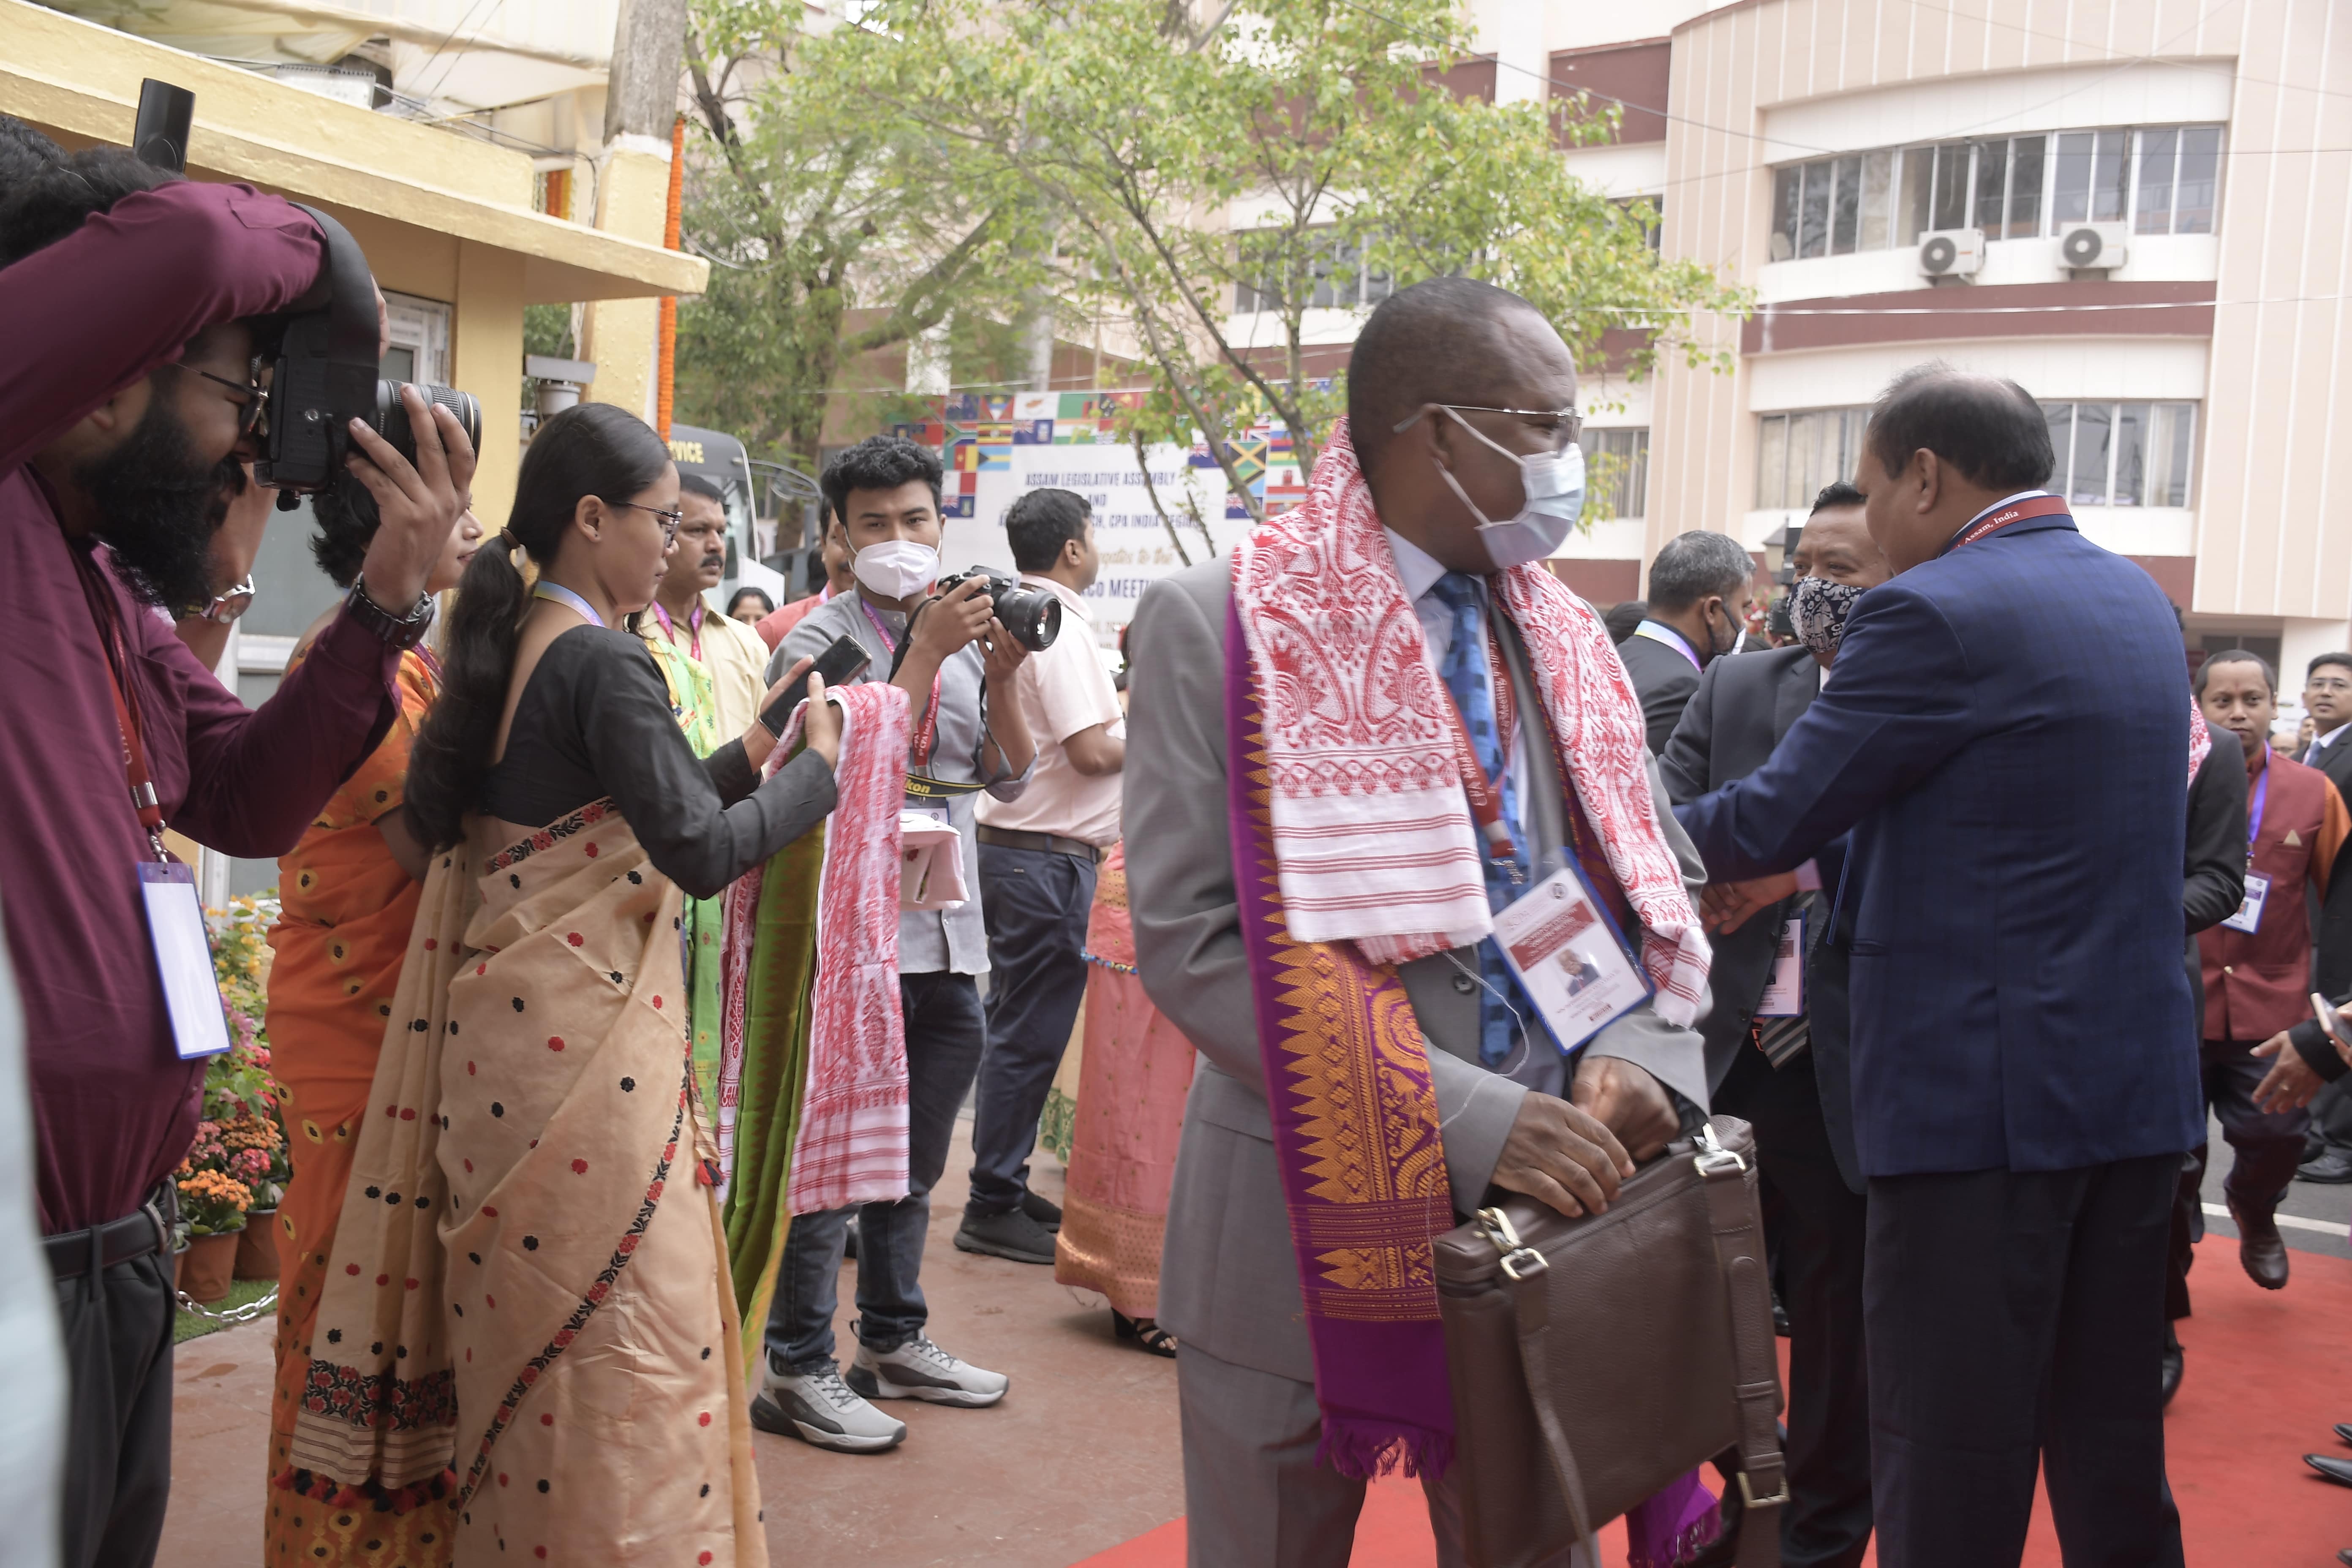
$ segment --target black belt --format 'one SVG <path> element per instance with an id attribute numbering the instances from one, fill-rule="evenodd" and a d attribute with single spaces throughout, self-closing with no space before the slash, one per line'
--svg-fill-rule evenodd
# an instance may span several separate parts
<path id="1" fill-rule="evenodd" d="M 92 1227 L 45 1237 L 44 1244 L 54 1277 L 59 1280 L 89 1275 L 168 1247 L 169 1228 L 156 1202 L 152 1200 L 130 1215 Z"/>
<path id="2" fill-rule="evenodd" d="M 976 828 L 978 842 L 1003 847 L 1066 855 L 1098 863 L 1104 855 L 1101 848 L 1080 840 L 1050 834 L 997 828 L 979 824 Z"/>

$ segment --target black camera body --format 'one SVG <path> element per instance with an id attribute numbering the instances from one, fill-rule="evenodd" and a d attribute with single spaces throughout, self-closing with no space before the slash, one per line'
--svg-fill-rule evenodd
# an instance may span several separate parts
<path id="1" fill-rule="evenodd" d="M 379 378 L 378 321 L 373 279 L 359 245 L 340 223 L 314 207 L 295 203 L 318 224 L 325 241 L 327 265 L 314 289 L 287 314 L 270 379 L 268 434 L 257 473 L 261 482 L 278 489 L 281 509 L 291 510 L 298 495 L 320 491 L 341 476 L 351 449 L 350 419 L 362 418 L 412 463 L 417 449 L 398 383 Z M 426 404 L 448 406 L 477 447 L 480 438 L 480 410 L 475 397 L 452 388 L 418 384 Z"/>
<path id="2" fill-rule="evenodd" d="M 975 577 L 984 583 L 993 604 L 993 614 L 1017 641 L 1033 652 L 1041 652 L 1051 647 L 1058 636 L 1062 620 L 1062 605 L 1055 594 L 1027 586 L 1017 579 L 1001 572 L 983 567 L 974 567 L 941 579 L 937 585 L 942 595 Z"/>

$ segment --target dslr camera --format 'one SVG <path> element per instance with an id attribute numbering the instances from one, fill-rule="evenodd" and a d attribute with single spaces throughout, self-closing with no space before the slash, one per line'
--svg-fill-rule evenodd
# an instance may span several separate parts
<path id="1" fill-rule="evenodd" d="M 1033 652 L 1041 652 L 1054 645 L 1061 626 L 1062 606 L 1057 597 L 1049 592 L 1030 587 L 1006 574 L 983 567 L 976 567 L 941 578 L 937 585 L 941 595 L 950 593 L 968 580 L 978 579 L 986 584 L 985 591 L 993 602 L 993 614 L 1019 643 Z"/>
<path id="2" fill-rule="evenodd" d="M 328 264 L 311 292 L 287 312 L 270 378 L 264 454 L 256 469 L 261 483 L 278 488 L 280 510 L 294 510 L 298 495 L 320 492 L 343 477 L 351 446 L 348 420 L 362 417 L 412 464 L 417 457 L 416 438 L 399 392 L 405 384 L 379 378 L 378 320 L 373 276 L 359 245 L 340 223 L 312 206 L 295 203 L 319 225 L 325 240 Z M 449 407 L 478 451 L 481 424 L 479 405 L 472 395 L 446 386 L 415 384 L 425 403 Z"/>
<path id="3" fill-rule="evenodd" d="M 322 491 L 346 475 L 350 418 L 363 418 L 412 464 L 417 448 L 398 383 L 379 378 L 377 301 L 372 273 L 361 248 L 344 226 L 311 205 L 296 204 L 318 224 L 325 242 L 327 266 L 310 291 L 279 317 L 283 335 L 272 363 L 263 456 L 257 466 L 260 483 L 277 488 L 280 510 L 296 510 L 299 495 Z M 184 174 L 194 99 L 189 90 L 152 79 L 142 80 L 132 140 L 133 154 L 152 165 Z M 481 411 L 474 396 L 448 387 L 417 383 L 425 403 L 449 407 L 478 451 Z M 373 510 L 373 499 L 357 485 L 359 503 Z"/>

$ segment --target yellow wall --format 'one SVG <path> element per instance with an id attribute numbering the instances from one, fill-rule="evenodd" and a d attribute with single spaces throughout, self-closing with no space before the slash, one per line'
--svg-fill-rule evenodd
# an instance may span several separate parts
<path id="1" fill-rule="evenodd" d="M 583 393 L 586 399 L 614 404 L 643 416 L 651 406 L 657 343 L 658 300 L 655 299 L 597 300 L 586 308 L 582 356 L 597 365 L 595 379 Z M 670 170 L 666 148 L 661 157 L 623 146 L 613 151 L 598 182 L 599 207 L 597 225 L 603 231 L 656 245 L 663 240 Z"/>
<path id="2" fill-rule="evenodd" d="M 523 356 L 523 263 L 519 256 L 467 241 L 458 248 L 452 348 L 452 374 L 456 384 L 475 395 L 482 407 L 482 443 L 473 489 L 475 513 L 491 533 L 503 527 L 512 503 L 520 460 L 520 370 Z"/>

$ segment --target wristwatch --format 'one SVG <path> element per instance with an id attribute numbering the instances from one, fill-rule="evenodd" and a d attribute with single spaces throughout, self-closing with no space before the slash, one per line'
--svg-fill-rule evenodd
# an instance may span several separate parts
<path id="1" fill-rule="evenodd" d="M 386 644 L 403 650 L 415 646 L 422 641 L 433 619 L 434 599 L 430 593 L 422 594 L 404 616 L 395 616 L 376 605 L 366 594 L 363 574 L 355 578 L 346 603 L 351 615 Z"/>
<path id="2" fill-rule="evenodd" d="M 200 613 L 202 618 L 212 623 L 225 625 L 234 623 L 249 608 L 256 593 L 254 579 L 249 572 L 244 579 L 212 599 Z"/>

